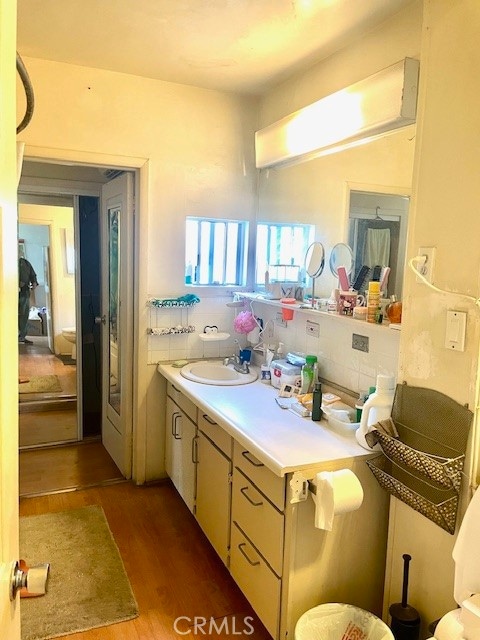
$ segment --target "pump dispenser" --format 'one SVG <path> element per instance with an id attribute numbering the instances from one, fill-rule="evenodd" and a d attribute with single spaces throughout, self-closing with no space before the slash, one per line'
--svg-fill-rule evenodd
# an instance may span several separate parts
<path id="1" fill-rule="evenodd" d="M 371 430 L 370 427 L 379 421 L 390 417 L 394 399 L 395 387 L 395 381 L 392 376 L 378 375 L 376 382 L 376 391 L 370 395 L 363 406 L 360 426 L 355 433 L 358 443 L 363 447 L 371 451 L 372 450 L 367 443 L 364 436 Z"/>

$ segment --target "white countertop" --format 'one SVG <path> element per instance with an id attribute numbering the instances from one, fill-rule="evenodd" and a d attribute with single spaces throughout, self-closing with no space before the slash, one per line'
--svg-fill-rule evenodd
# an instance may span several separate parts
<path id="1" fill-rule="evenodd" d="M 294 471 L 318 469 L 329 463 L 345 463 L 356 457 L 370 457 L 371 455 L 357 443 L 353 432 L 346 434 L 336 433 L 326 421 L 316 422 L 279 407 L 275 401 L 278 390 L 257 380 L 250 384 L 234 386 L 219 386 L 203 384 L 190 381 L 182 376 L 179 369 L 169 364 L 160 363 L 156 368 L 160 373 L 195 404 L 213 419 L 243 446 L 268 467 L 275 474 L 281 476 Z"/>

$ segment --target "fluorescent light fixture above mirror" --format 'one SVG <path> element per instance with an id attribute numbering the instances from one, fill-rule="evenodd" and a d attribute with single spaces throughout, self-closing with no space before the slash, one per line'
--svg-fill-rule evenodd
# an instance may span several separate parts
<path id="1" fill-rule="evenodd" d="M 415 123 L 419 72 L 419 61 L 412 58 L 405 59 L 369 77 L 303 108 L 256 132 L 255 137 L 256 163 L 257 169 L 293 163 L 332 153 L 361 144 L 392 131 Z"/>

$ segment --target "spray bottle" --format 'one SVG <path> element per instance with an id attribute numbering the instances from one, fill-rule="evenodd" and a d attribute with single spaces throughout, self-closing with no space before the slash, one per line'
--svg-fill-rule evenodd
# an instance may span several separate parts
<path id="1" fill-rule="evenodd" d="M 370 395 L 363 406 L 360 426 L 355 433 L 357 441 L 361 446 L 371 451 L 372 450 L 367 443 L 364 436 L 371 430 L 370 427 L 381 420 L 386 419 L 390 417 L 394 399 L 395 387 L 395 381 L 392 376 L 378 375 L 376 383 L 376 391 Z"/>

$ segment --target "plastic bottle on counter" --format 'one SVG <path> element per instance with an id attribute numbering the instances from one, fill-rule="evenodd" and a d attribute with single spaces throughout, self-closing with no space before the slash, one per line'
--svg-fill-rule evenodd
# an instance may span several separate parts
<path id="1" fill-rule="evenodd" d="M 285 354 L 285 349 L 284 344 L 283 342 L 279 342 L 278 345 L 276 352 L 275 359 L 283 359 Z"/>
<path id="2" fill-rule="evenodd" d="M 321 382 L 314 382 L 313 399 L 311 420 L 315 421 L 319 421 L 322 419 L 323 413 L 321 406 L 322 404 L 322 397 Z"/>
<path id="3" fill-rule="evenodd" d="M 360 425 L 355 433 L 358 444 L 371 451 L 371 447 L 366 442 L 365 435 L 370 431 L 370 427 L 381 420 L 386 419 L 390 417 L 394 399 L 395 389 L 395 379 L 391 376 L 377 375 L 376 388 L 375 392 L 370 395 L 363 405 Z"/>
<path id="4" fill-rule="evenodd" d="M 327 312 L 330 313 L 337 313 L 338 311 L 338 296 L 339 294 L 338 289 L 333 289 L 331 293 L 330 297 L 327 302 Z"/>
<path id="5" fill-rule="evenodd" d="M 367 322 L 372 323 L 376 323 L 378 320 L 378 312 L 380 305 L 380 282 L 376 281 L 370 281 L 368 286 L 367 301 Z"/>
<path id="6" fill-rule="evenodd" d="M 315 365 L 317 361 L 317 356 L 311 355 L 306 355 L 306 361 L 302 368 L 301 375 L 301 393 L 303 394 L 311 392 L 313 389 L 315 372 L 316 370 Z"/>

